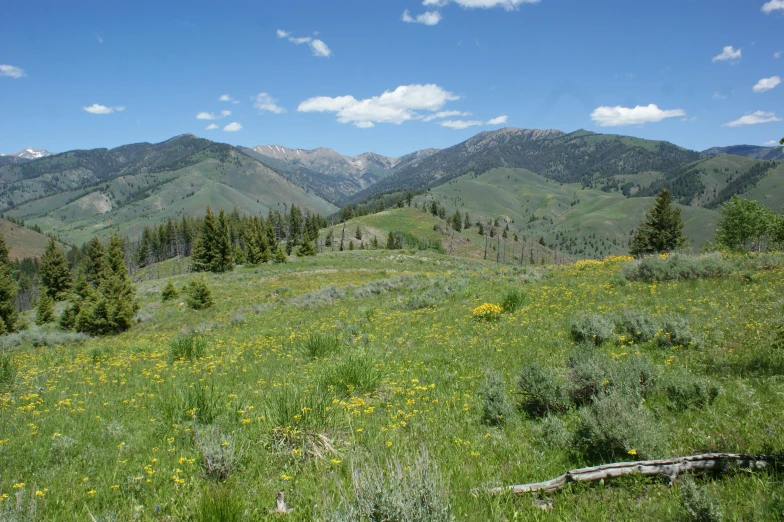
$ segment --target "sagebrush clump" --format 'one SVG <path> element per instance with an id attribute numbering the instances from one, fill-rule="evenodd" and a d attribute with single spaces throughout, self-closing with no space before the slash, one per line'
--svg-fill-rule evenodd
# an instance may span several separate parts
<path id="1" fill-rule="evenodd" d="M 601 315 L 592 315 L 578 320 L 572 323 L 571 328 L 571 337 L 577 342 L 590 342 L 599 345 L 610 339 L 614 336 L 615 325 L 611 318 Z"/>
<path id="2" fill-rule="evenodd" d="M 537 417 L 552 413 L 559 413 L 568 410 L 571 405 L 568 385 L 564 378 L 553 368 L 536 361 L 531 361 L 524 366 L 519 375 L 518 385 L 522 394 L 522 407 L 531 417 Z"/>
<path id="3" fill-rule="evenodd" d="M 515 410 L 514 405 L 509 395 L 506 384 L 502 376 L 497 371 L 488 371 L 478 392 L 482 406 L 482 422 L 489 425 L 501 425 L 513 419 Z"/>

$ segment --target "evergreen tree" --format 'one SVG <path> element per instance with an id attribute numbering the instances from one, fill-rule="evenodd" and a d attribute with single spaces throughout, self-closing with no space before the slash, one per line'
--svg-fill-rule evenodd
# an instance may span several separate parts
<path id="1" fill-rule="evenodd" d="M 356 239 L 361 240 L 362 240 L 362 233 L 361 229 L 359 225 L 357 225 L 355 235 Z"/>
<path id="2" fill-rule="evenodd" d="M 166 285 L 162 291 L 161 296 L 162 301 L 164 302 L 175 299 L 179 296 L 179 294 L 176 288 L 173 284 L 171 280 L 169 280 Z"/>
<path id="3" fill-rule="evenodd" d="M 192 248 L 192 270 L 196 272 L 203 272 L 212 270 L 213 264 L 214 243 L 216 235 L 217 224 L 214 214 L 209 206 L 207 206 L 205 216 L 201 223 L 198 236 L 195 241 Z"/>
<path id="4" fill-rule="evenodd" d="M 388 235 L 387 240 L 386 248 L 391 250 L 396 248 L 395 247 L 395 239 L 394 235 L 392 231 L 390 231 Z"/>
<path id="5" fill-rule="evenodd" d="M 465 212 L 463 228 L 467 230 L 468 229 L 471 227 L 471 223 L 470 218 L 468 212 Z"/>
<path id="6" fill-rule="evenodd" d="M 463 222 L 460 213 L 456 210 L 451 219 L 452 223 L 452 227 L 455 231 L 459 232 L 462 230 L 462 226 Z"/>
<path id="7" fill-rule="evenodd" d="M 211 271 L 217 273 L 221 273 L 233 270 L 234 260 L 229 228 L 224 211 L 222 209 L 219 214 L 218 223 L 217 237 L 214 243 L 213 263 Z"/>
<path id="8" fill-rule="evenodd" d="M 687 243 L 683 231 L 683 222 L 681 216 L 681 210 L 673 207 L 673 200 L 672 195 L 668 189 L 664 189 L 656 198 L 654 205 L 646 214 L 633 239 L 630 254 L 636 256 L 659 252 L 667 252 L 685 247 Z"/>
<path id="9" fill-rule="evenodd" d="M 1 233 L 0 235 L 0 334 L 14 332 L 18 325 L 18 317 L 15 301 L 18 289 L 16 284 L 12 276 L 10 265 L 9 250 Z"/>
<path id="10" fill-rule="evenodd" d="M 54 321 L 54 300 L 46 293 L 42 293 L 36 308 L 36 316 L 35 323 L 40 326 L 48 323 Z"/>
<path id="11" fill-rule="evenodd" d="M 307 236 L 305 236 L 302 244 L 299 248 L 297 253 L 298 257 L 311 256 L 315 256 L 316 252 L 315 248 L 313 244 Z"/>
<path id="12" fill-rule="evenodd" d="M 283 249 L 280 245 L 278 245 L 273 257 L 273 262 L 277 264 L 283 263 L 287 263 L 288 259 L 286 254 Z"/>
<path id="13" fill-rule="evenodd" d="M 189 307 L 195 310 L 201 310 L 211 307 L 214 303 L 211 291 L 203 276 L 200 276 L 186 285 L 184 291 L 186 295 L 186 302 Z"/>
<path id="14" fill-rule="evenodd" d="M 86 246 L 84 269 L 84 275 L 87 282 L 96 288 L 105 269 L 105 259 L 106 251 L 103 245 L 97 237 L 93 237 Z"/>
<path id="15" fill-rule="evenodd" d="M 41 282 L 47 295 L 51 298 L 57 300 L 63 300 L 66 296 L 71 287 L 71 278 L 67 259 L 53 237 L 51 237 L 41 258 L 41 262 L 39 272 Z"/>

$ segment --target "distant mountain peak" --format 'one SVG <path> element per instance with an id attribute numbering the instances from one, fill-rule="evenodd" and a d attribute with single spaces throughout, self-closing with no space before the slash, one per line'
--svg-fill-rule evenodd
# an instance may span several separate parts
<path id="1" fill-rule="evenodd" d="M 8 156 L 12 156 L 20 158 L 25 159 L 31 160 L 54 155 L 53 153 L 41 148 L 36 148 L 28 147 L 16 153 L 7 154 Z"/>
<path id="2" fill-rule="evenodd" d="M 715 147 L 702 151 L 701 154 L 710 157 L 722 154 L 728 154 L 762 160 L 784 160 L 784 153 L 781 146 L 774 146 L 770 147 L 750 145 L 734 145 L 736 146 Z"/>

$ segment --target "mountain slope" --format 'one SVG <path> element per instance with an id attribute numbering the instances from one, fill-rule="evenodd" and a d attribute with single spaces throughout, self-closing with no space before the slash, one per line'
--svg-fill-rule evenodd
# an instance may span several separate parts
<path id="1" fill-rule="evenodd" d="M 0 234 L 2 234 L 6 243 L 9 248 L 9 257 L 13 260 L 18 260 L 26 258 L 40 257 L 44 253 L 46 246 L 49 241 L 48 237 L 24 226 L 18 225 L 0 217 Z"/>
<path id="2" fill-rule="evenodd" d="M 718 147 L 711 148 L 700 153 L 706 156 L 715 156 L 723 154 L 728 154 L 746 157 L 761 160 L 784 160 L 784 151 L 781 146 L 767 147 L 748 145 L 736 145 L 738 146 Z"/>
<path id="3" fill-rule="evenodd" d="M 28 147 L 16 153 L 7 154 L 7 155 L 0 154 L 0 157 L 8 156 L 9 157 L 15 157 L 28 160 L 37 159 L 53 155 L 55 154 L 44 149 L 38 148 L 30 148 Z"/>
<path id="4" fill-rule="evenodd" d="M 416 163 L 400 169 L 390 176 L 355 195 L 351 201 L 358 201 L 378 193 L 401 190 L 415 190 L 432 187 L 469 173 L 478 175 L 494 168 L 524 168 L 551 179 L 563 182 L 590 181 L 597 177 L 646 171 L 670 171 L 700 158 L 699 153 L 687 150 L 668 143 L 615 135 L 603 135 L 582 131 L 566 134 L 557 130 L 531 130 L 506 128 L 481 133 L 458 145 L 439 151 Z"/>

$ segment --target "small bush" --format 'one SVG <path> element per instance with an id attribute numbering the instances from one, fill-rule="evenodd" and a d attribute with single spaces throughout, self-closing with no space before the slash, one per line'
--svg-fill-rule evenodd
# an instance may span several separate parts
<path id="1" fill-rule="evenodd" d="M 418 310 L 433 307 L 436 303 L 436 299 L 432 295 L 428 294 L 415 294 L 405 301 L 405 308 L 409 310 Z"/>
<path id="2" fill-rule="evenodd" d="M 315 359 L 322 359 L 336 353 L 339 353 L 344 343 L 340 339 L 337 335 L 330 335 L 319 333 L 311 333 L 307 339 L 300 345 L 300 352 L 309 357 Z"/>
<path id="3" fill-rule="evenodd" d="M 600 353 L 591 345 L 579 347 L 568 359 L 568 369 L 566 375 L 569 385 L 569 391 L 572 401 L 579 406 L 588 403 L 608 385 L 613 371 L 612 362 L 604 355 Z"/>
<path id="4" fill-rule="evenodd" d="M 9 354 L 0 354 L 0 391 L 11 388 L 15 382 L 18 371 L 17 366 Z"/>
<path id="5" fill-rule="evenodd" d="M 169 359 L 171 362 L 179 360 L 185 360 L 192 361 L 203 357 L 206 352 L 207 342 L 203 337 L 193 333 L 185 335 L 179 335 L 170 340 L 169 345 Z"/>
<path id="6" fill-rule="evenodd" d="M 690 520 L 697 522 L 718 522 L 722 521 L 724 517 L 719 505 L 719 501 L 703 486 L 698 486 L 695 482 L 692 477 L 688 476 L 681 480 L 681 484 L 682 504 L 688 515 Z"/>
<path id="7" fill-rule="evenodd" d="M 234 438 L 230 435 L 224 433 L 218 426 L 206 426 L 195 430 L 195 436 L 196 442 L 202 454 L 202 467 L 206 477 L 215 480 L 221 481 L 226 480 L 236 466 L 239 457 Z"/>
<path id="8" fill-rule="evenodd" d="M 80 454 L 80 449 L 77 444 L 76 440 L 68 436 L 63 435 L 53 439 L 51 446 L 51 453 L 50 453 L 52 461 L 61 465 L 69 462 Z"/>
<path id="9" fill-rule="evenodd" d="M 655 318 L 644 312 L 635 310 L 628 310 L 618 315 L 615 321 L 616 325 L 616 332 L 634 340 L 638 342 L 646 342 L 655 338 L 662 327 L 661 322 Z"/>
<path id="10" fill-rule="evenodd" d="M 232 326 L 237 326 L 247 323 L 247 317 L 243 312 L 241 308 L 232 312 L 230 318 L 230 322 Z"/>
<path id="11" fill-rule="evenodd" d="M 483 383 L 478 392 L 482 406 L 482 422 L 489 425 L 501 425 L 514 418 L 514 406 L 507 390 L 505 381 L 499 373 L 494 371 L 490 371 L 485 374 Z"/>
<path id="12" fill-rule="evenodd" d="M 111 353 L 111 349 L 107 346 L 98 346 L 90 349 L 87 354 L 95 364 L 106 358 Z"/>
<path id="13" fill-rule="evenodd" d="M 663 437 L 651 414 L 640 402 L 637 396 L 622 389 L 613 389 L 596 397 L 591 405 L 580 410 L 580 417 L 576 434 L 576 442 L 587 457 L 601 461 L 608 461 L 632 457 L 636 459 L 645 459 L 655 457 L 663 448 Z"/>
<path id="14" fill-rule="evenodd" d="M 601 344 L 614 336 L 615 324 L 611 319 L 603 315 L 592 315 L 582 319 L 578 320 L 571 324 L 571 338 L 577 342 L 592 342 L 597 345 Z"/>
<path id="15" fill-rule="evenodd" d="M 323 388 L 329 389 L 342 396 L 349 396 L 353 394 L 361 394 L 373 392 L 378 388 L 385 375 L 383 368 L 376 359 L 367 353 L 357 352 L 349 355 L 344 359 L 330 364 L 322 372 L 318 381 Z"/>
<path id="16" fill-rule="evenodd" d="M 203 276 L 199 276 L 186 285 L 184 289 L 186 304 L 191 308 L 195 310 L 200 310 L 210 308 L 214 303 L 211 291 Z"/>
<path id="17" fill-rule="evenodd" d="M 519 376 L 518 384 L 523 396 L 522 407 L 530 416 L 537 417 L 552 413 L 557 413 L 567 411 L 571 405 L 567 383 L 555 370 L 536 361 L 533 361 L 525 365 Z"/>
<path id="18" fill-rule="evenodd" d="M 659 256 L 651 256 L 627 265 L 624 269 L 624 276 L 630 281 L 660 282 L 665 281 L 684 280 L 723 277 L 729 275 L 733 268 L 730 263 L 722 259 L 719 254 L 707 254 L 695 256 L 680 254 L 673 254 L 663 258 Z"/>
<path id="19" fill-rule="evenodd" d="M 290 301 L 293 306 L 300 308 L 312 308 L 331 304 L 337 300 L 342 300 L 345 296 L 345 292 L 334 285 L 330 285 L 320 289 L 294 298 Z"/>
<path id="20" fill-rule="evenodd" d="M 662 346 L 698 347 L 700 343 L 699 337 L 692 332 L 686 320 L 676 317 L 670 317 L 664 319 L 659 333 L 656 337 L 659 344 Z"/>
<path id="21" fill-rule="evenodd" d="M 209 484 L 202 493 L 198 505 L 195 520 L 202 522 L 237 522 L 245 519 L 245 510 L 240 496 L 234 494 L 228 486 L 221 484 Z"/>
<path id="22" fill-rule="evenodd" d="M 361 458 L 362 466 L 352 470 L 353 494 L 348 498 L 342 498 L 343 509 L 328 515 L 328 520 L 335 522 L 388 522 L 392 521 L 421 522 L 452 522 L 454 518 L 451 513 L 448 489 L 440 475 L 437 467 L 424 449 L 415 459 L 409 459 L 405 466 L 395 460 L 388 460 L 383 466 L 370 457 Z"/>
<path id="23" fill-rule="evenodd" d="M 659 376 L 659 369 L 648 359 L 642 355 L 632 355 L 623 358 L 616 363 L 611 379 L 611 383 L 613 387 L 635 394 L 642 398 L 646 398 L 657 387 Z"/>
<path id="24" fill-rule="evenodd" d="M 696 375 L 684 369 L 679 368 L 668 372 L 663 377 L 663 388 L 673 409 L 681 411 L 691 408 L 701 409 L 711 404 L 721 391 L 718 384 L 708 377 Z"/>
<path id="25" fill-rule="evenodd" d="M 12 348 L 23 345 L 28 342 L 36 347 L 48 347 L 61 346 L 73 343 L 83 343 L 91 338 L 89 334 L 78 332 L 50 331 L 40 329 L 36 326 L 31 326 L 28 329 L 4 336 L 2 340 L 3 347 Z"/>
<path id="26" fill-rule="evenodd" d="M 549 448 L 567 450 L 571 448 L 574 436 L 568 428 L 563 420 L 554 415 L 547 415 L 538 422 L 533 428 L 533 433 L 537 441 L 544 446 Z"/>
<path id="27" fill-rule="evenodd" d="M 179 296 L 179 293 L 174 285 L 170 279 L 164 288 L 161 293 L 161 301 L 166 302 L 175 299 Z"/>
<path id="28" fill-rule="evenodd" d="M 512 289 L 506 293 L 504 297 L 501 302 L 501 307 L 505 313 L 513 313 L 517 310 L 523 306 L 525 300 L 525 296 L 521 290 L 517 289 Z"/>

